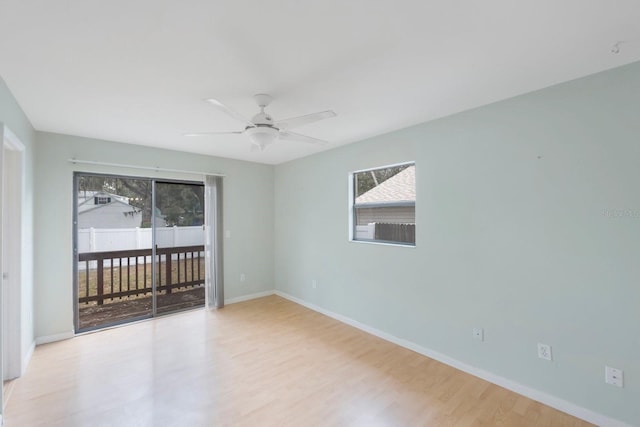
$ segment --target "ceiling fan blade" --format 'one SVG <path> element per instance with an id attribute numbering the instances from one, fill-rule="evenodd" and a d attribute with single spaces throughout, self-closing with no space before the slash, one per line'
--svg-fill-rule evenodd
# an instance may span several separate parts
<path id="1" fill-rule="evenodd" d="M 250 121 L 240 114 L 231 109 L 219 101 L 211 98 L 204 100 L 213 106 L 217 109 L 223 112 L 239 121 L 248 126 L 254 126 L 254 124 Z"/>
<path id="2" fill-rule="evenodd" d="M 302 142 L 314 144 L 323 145 L 327 144 L 327 141 L 307 136 L 287 131 L 288 132 L 280 132 L 279 136 L 280 140 Z"/>
<path id="3" fill-rule="evenodd" d="M 204 136 L 221 135 L 241 134 L 244 132 L 242 131 L 231 131 L 229 132 L 213 132 L 193 133 L 184 133 L 183 136 L 192 137 Z"/>
<path id="4" fill-rule="evenodd" d="M 326 110 L 328 111 L 319 112 L 301 116 L 286 119 L 275 122 L 275 126 L 280 129 L 290 129 L 325 119 L 335 117 L 336 113 L 331 110 Z"/>

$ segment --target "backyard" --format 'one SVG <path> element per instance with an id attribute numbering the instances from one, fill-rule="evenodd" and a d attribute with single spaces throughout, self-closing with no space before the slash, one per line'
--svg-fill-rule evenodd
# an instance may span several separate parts
<path id="1" fill-rule="evenodd" d="M 78 295 L 79 329 L 85 329 L 152 314 L 152 275 L 151 250 L 144 250 L 101 252 L 80 254 L 80 263 L 78 275 Z M 204 283 L 205 261 L 201 246 L 156 249 L 159 261 L 156 266 L 156 280 L 158 284 L 156 294 L 156 311 L 160 314 L 204 305 Z"/>

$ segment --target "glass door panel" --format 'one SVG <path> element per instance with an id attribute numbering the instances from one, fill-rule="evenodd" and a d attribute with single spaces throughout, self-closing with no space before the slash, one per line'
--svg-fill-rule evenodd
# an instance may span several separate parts
<path id="1" fill-rule="evenodd" d="M 76 331 L 90 330 L 152 316 L 152 235 L 151 231 L 152 203 L 152 180 L 146 179 L 83 174 L 77 173 L 74 178 L 75 205 L 75 303 Z"/>
<path id="2" fill-rule="evenodd" d="M 156 298 L 155 306 L 157 314 L 164 314 L 205 305 L 204 213 L 204 185 L 196 183 L 155 181 L 155 207 L 154 211 L 155 231 L 155 247 L 157 264 L 155 268 L 156 286 L 155 294 Z"/>

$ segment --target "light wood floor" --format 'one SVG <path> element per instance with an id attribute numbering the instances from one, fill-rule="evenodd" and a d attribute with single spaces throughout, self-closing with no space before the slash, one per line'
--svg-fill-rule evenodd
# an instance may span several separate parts
<path id="1" fill-rule="evenodd" d="M 16 382 L 5 412 L 5 426 L 10 427 L 47 426 L 177 426 L 563 426 L 585 426 L 589 424 L 408 350 L 387 342 L 276 296 L 272 296 L 229 306 L 217 312 L 199 310 L 78 337 L 74 339 L 38 347 L 26 374 Z"/>

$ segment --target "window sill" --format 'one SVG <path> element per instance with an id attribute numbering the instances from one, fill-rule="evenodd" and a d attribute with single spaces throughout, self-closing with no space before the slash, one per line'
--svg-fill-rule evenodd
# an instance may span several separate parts
<path id="1" fill-rule="evenodd" d="M 372 245 L 393 246 L 397 247 L 414 248 L 416 247 L 416 244 L 409 244 L 397 243 L 385 242 L 369 240 L 360 240 L 350 239 L 349 242 L 352 243 L 370 244 Z"/>

